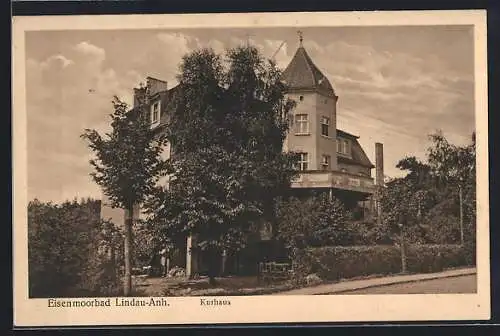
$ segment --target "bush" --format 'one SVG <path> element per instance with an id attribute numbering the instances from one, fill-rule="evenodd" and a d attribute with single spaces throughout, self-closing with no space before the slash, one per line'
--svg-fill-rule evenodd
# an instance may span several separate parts
<path id="1" fill-rule="evenodd" d="M 465 254 L 465 249 L 458 245 L 411 245 L 408 247 L 407 258 L 407 263 L 408 271 L 412 273 L 423 273 L 438 272 L 447 269 L 467 265 Z"/>
<path id="2" fill-rule="evenodd" d="M 308 246 L 317 246 L 337 245 L 348 240 L 349 231 L 348 233 L 347 223 L 350 219 L 351 215 L 339 200 L 335 198 L 330 199 L 325 193 L 305 199 L 292 198 L 278 205 L 277 218 L 277 237 L 284 242 L 287 248 L 292 249 L 296 247 L 301 248 Z"/>
<path id="3" fill-rule="evenodd" d="M 93 295 L 111 295 L 120 284 L 117 274 L 115 265 L 119 262 L 119 256 L 122 255 L 120 244 L 122 240 L 120 233 L 111 223 L 100 221 L 100 202 L 93 200 L 85 200 L 81 202 L 65 202 L 59 205 L 48 203 L 43 203 L 36 200 L 28 204 L 28 232 L 29 298 L 60 297 L 75 297 Z M 116 252 L 116 263 L 111 264 L 103 258 L 101 247 L 115 246 Z"/>
<path id="4" fill-rule="evenodd" d="M 296 279 L 300 279 L 312 273 L 316 274 L 321 278 L 327 280 L 337 280 L 362 276 L 396 274 L 401 272 L 401 252 L 399 247 L 391 245 L 378 245 L 376 246 L 330 247 L 310 248 L 294 253 L 293 265 Z M 414 273 L 438 272 L 448 268 L 468 265 L 466 255 L 466 250 L 458 245 L 412 245 L 407 250 L 407 263 L 408 271 Z"/>
<path id="5" fill-rule="evenodd" d="M 387 228 L 383 225 L 379 225 L 373 220 L 362 220 L 358 221 L 351 221 L 347 223 L 348 239 L 341 243 L 336 245 L 347 246 L 355 246 L 378 245 L 390 245 L 393 241 L 388 232 Z"/>

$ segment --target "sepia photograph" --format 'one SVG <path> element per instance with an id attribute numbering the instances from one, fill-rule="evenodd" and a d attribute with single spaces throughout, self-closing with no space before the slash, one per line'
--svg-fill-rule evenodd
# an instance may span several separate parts
<path id="1" fill-rule="evenodd" d="M 413 320 L 489 318 L 488 188 L 486 78 L 486 14 L 481 11 L 430 12 L 236 14 L 91 16 L 57 17 L 14 17 L 13 27 L 14 254 L 14 314 L 20 325 L 237 323 Z"/>

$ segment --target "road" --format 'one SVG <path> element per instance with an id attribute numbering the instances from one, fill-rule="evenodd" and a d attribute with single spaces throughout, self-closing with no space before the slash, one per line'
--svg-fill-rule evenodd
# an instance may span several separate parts
<path id="1" fill-rule="evenodd" d="M 349 294 L 357 294 L 355 295 L 364 294 L 451 294 L 472 293 L 476 293 L 477 280 L 476 275 L 467 275 L 465 276 L 461 276 L 438 279 L 428 280 L 390 285 L 356 290 L 341 293 L 342 295 Z"/>

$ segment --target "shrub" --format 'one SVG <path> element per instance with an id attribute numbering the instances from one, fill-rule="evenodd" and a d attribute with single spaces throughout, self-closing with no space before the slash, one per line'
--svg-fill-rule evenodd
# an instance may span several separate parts
<path id="1" fill-rule="evenodd" d="M 351 219 L 351 214 L 346 210 L 341 202 L 335 198 L 329 199 L 328 195 L 320 194 L 320 195 L 304 199 L 292 198 L 278 205 L 277 218 L 277 237 L 284 242 L 287 248 L 292 249 L 296 247 L 337 245 L 348 240 L 348 233 L 347 222 Z"/>
<path id="2" fill-rule="evenodd" d="M 464 245 L 465 261 L 467 265 L 475 266 L 476 264 L 476 245 L 474 241 L 466 241 Z"/>
<path id="3" fill-rule="evenodd" d="M 408 271 L 412 273 L 418 273 L 437 272 L 442 271 L 448 268 L 452 268 L 467 265 L 465 257 L 465 250 L 459 245 L 409 245 L 407 253 L 407 263 Z"/>
<path id="4" fill-rule="evenodd" d="M 337 244 L 344 246 L 355 246 L 378 245 L 388 245 L 392 244 L 392 239 L 387 229 L 384 225 L 379 225 L 373 220 L 362 220 L 358 221 L 351 221 L 347 223 L 348 239 L 344 242 L 340 242 L 343 244 Z"/>
<path id="5" fill-rule="evenodd" d="M 90 295 L 109 295 L 119 282 L 116 275 L 115 262 L 112 266 L 102 258 L 101 249 L 103 243 L 108 246 L 115 245 L 117 259 L 121 255 L 119 243 L 122 239 L 119 232 L 111 223 L 101 221 L 99 214 L 100 205 L 99 201 L 91 200 L 65 202 L 61 204 L 43 203 L 36 200 L 28 204 L 28 232 L 29 298 L 58 297 L 74 297 Z"/>
<path id="6" fill-rule="evenodd" d="M 294 274 L 297 279 L 303 278 L 309 274 L 314 273 L 324 280 L 336 280 L 361 276 L 395 274 L 401 272 L 401 252 L 398 246 L 390 245 L 378 245 L 376 246 L 331 247 L 311 248 L 303 250 L 299 253 L 294 253 Z M 408 271 L 421 273 L 441 271 L 448 268 L 468 265 L 466 258 L 466 250 L 458 245 L 412 245 L 407 250 L 407 263 Z"/>

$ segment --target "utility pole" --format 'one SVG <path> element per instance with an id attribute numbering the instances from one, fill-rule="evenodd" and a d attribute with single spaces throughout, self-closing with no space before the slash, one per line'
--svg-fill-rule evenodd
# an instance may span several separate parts
<path id="1" fill-rule="evenodd" d="M 400 214 L 398 219 L 399 221 L 398 226 L 400 230 L 400 241 L 401 263 L 401 273 L 405 274 L 406 272 L 407 274 L 407 264 L 406 247 L 406 243 L 405 230 L 407 222 L 407 218 L 404 214 Z"/>

